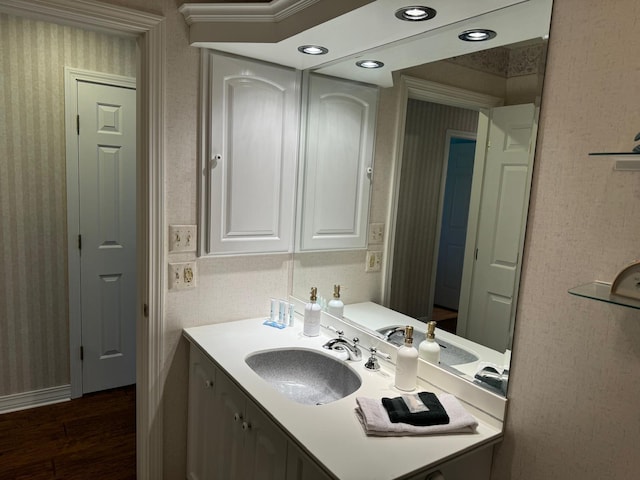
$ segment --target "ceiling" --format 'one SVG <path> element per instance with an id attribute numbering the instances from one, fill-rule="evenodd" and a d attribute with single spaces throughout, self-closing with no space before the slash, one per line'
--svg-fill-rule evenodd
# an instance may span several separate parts
<path id="1" fill-rule="evenodd" d="M 433 0 L 417 2 L 402 0 L 275 0 L 269 3 L 184 4 L 180 9 L 190 27 L 190 41 L 193 46 L 208 48 L 262 60 L 303 70 L 312 69 L 324 74 L 385 86 L 392 86 L 392 71 L 486 49 L 548 36 L 552 0 Z M 397 19 L 394 14 L 399 8 L 417 4 L 434 8 L 438 13 L 433 19 L 422 22 L 408 22 Z M 497 37 L 485 42 L 465 42 L 458 39 L 459 32 L 472 28 L 482 28 L 497 31 Z M 325 55 L 305 55 L 298 52 L 299 45 L 320 44 L 330 51 Z M 363 59 L 374 59 L 384 62 L 384 67 L 377 69 L 364 69 L 356 66 L 355 61 Z"/>

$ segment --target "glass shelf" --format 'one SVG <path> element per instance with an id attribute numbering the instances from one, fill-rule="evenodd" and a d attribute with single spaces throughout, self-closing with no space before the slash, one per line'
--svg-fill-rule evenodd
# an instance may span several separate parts
<path id="1" fill-rule="evenodd" d="M 611 294 L 611 284 L 609 283 L 596 281 L 588 284 L 582 285 L 569 289 L 569 293 L 578 296 L 628 307 L 636 309 L 640 309 L 640 300 L 622 296 Z"/>

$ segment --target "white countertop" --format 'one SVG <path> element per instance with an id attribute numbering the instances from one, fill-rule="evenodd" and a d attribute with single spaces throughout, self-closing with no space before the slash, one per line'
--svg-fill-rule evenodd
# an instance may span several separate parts
<path id="1" fill-rule="evenodd" d="M 260 318 L 184 329 L 184 336 L 195 344 L 242 387 L 244 391 L 309 453 L 338 479 L 352 479 L 389 480 L 437 465 L 478 447 L 498 442 L 502 435 L 501 430 L 483 421 L 476 415 L 479 421 L 477 432 L 472 434 L 439 435 L 415 437 L 367 437 L 354 412 L 357 396 L 376 398 L 397 396 L 402 393 L 393 386 L 394 381 L 392 366 L 381 361 L 382 370 L 375 372 L 364 369 L 367 353 L 363 350 L 363 361 L 348 363 L 362 377 L 362 386 L 354 393 L 340 400 L 320 406 L 302 405 L 280 394 L 247 366 L 244 360 L 248 354 L 259 350 L 288 347 L 317 349 L 327 353 L 321 346 L 330 338 L 322 328 L 320 337 L 304 337 L 301 332 L 302 321 L 296 317 L 296 325 L 282 330 L 262 325 L 264 319 Z M 419 389 L 441 393 L 437 388 L 425 383 Z M 468 411 L 475 415 L 473 408 L 469 406 Z"/>

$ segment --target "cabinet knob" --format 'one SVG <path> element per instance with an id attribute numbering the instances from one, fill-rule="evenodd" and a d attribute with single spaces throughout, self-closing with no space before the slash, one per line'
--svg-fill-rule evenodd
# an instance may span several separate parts
<path id="1" fill-rule="evenodd" d="M 239 413 L 235 413 L 233 419 L 234 417 L 234 421 L 236 421 L 236 422 L 240 420 L 242 420 L 242 415 Z"/>
<path id="2" fill-rule="evenodd" d="M 207 380 L 206 379 L 205 384 L 207 388 L 212 388 L 213 386 L 213 381 L 209 380 Z"/>
<path id="3" fill-rule="evenodd" d="M 246 431 L 251 429 L 251 424 L 245 421 L 242 424 L 242 429 Z"/>

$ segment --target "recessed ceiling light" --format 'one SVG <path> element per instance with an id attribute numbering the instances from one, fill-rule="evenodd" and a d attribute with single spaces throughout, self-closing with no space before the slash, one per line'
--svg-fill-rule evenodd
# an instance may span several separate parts
<path id="1" fill-rule="evenodd" d="M 324 47 L 316 45 L 304 45 L 299 47 L 298 46 L 298 51 L 305 54 L 312 55 L 323 55 L 327 53 L 328 53 L 328 49 Z"/>
<path id="2" fill-rule="evenodd" d="M 424 6 L 408 6 L 400 9 L 395 12 L 395 16 L 399 19 L 406 21 L 421 21 L 428 20 L 436 16 L 437 11 L 432 8 Z"/>
<path id="3" fill-rule="evenodd" d="M 362 60 L 355 63 L 359 67 L 369 69 L 373 69 L 380 68 L 384 66 L 384 63 L 380 61 L 374 60 Z"/>
<path id="4" fill-rule="evenodd" d="M 473 29 L 471 30 L 467 30 L 463 32 L 458 36 L 461 40 L 465 41 L 474 42 L 490 40 L 498 35 L 495 31 L 486 29 Z"/>

